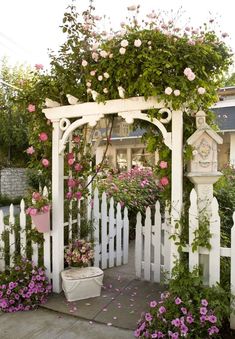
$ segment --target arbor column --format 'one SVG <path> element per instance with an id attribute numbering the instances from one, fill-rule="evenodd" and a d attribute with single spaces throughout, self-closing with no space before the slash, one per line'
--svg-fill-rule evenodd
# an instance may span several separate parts
<path id="1" fill-rule="evenodd" d="M 62 289 L 61 286 L 61 278 L 60 276 L 61 272 L 64 268 L 64 202 L 64 158 L 63 154 L 59 154 L 59 142 L 61 138 L 62 132 L 59 125 L 59 119 L 55 120 L 52 120 L 53 124 L 52 143 L 52 270 L 53 288 L 53 292 L 60 293 Z"/>
<path id="2" fill-rule="evenodd" d="M 180 221 L 182 209 L 183 189 L 183 111 L 172 111 L 172 158 L 171 181 L 171 234 L 174 234 L 176 231 L 175 225 Z M 170 250 L 170 274 L 174 265 L 174 261 L 178 258 L 178 254 L 177 247 L 172 239 Z"/>

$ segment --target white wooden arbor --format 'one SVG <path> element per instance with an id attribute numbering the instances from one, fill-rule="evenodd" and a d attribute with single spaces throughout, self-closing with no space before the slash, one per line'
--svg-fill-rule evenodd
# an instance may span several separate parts
<path id="1" fill-rule="evenodd" d="M 60 274 L 64 267 L 64 227 L 63 229 L 64 215 L 64 150 L 69 137 L 73 131 L 86 123 L 93 127 L 105 115 L 117 113 L 128 123 L 132 123 L 134 119 L 139 119 L 147 121 L 157 126 L 162 135 L 163 141 L 168 148 L 172 150 L 172 162 L 171 183 L 172 187 L 171 196 L 171 204 L 172 208 L 171 213 L 171 231 L 173 234 L 175 229 L 174 225 L 180 218 L 182 203 L 183 177 L 183 111 L 179 110 L 173 110 L 162 102 L 153 97 L 146 100 L 142 97 L 135 97 L 127 99 L 110 100 L 104 103 L 80 103 L 72 105 L 60 106 L 56 103 L 50 100 L 50 106 L 55 106 L 43 110 L 47 118 L 50 119 L 53 125 L 52 148 L 52 239 L 53 291 L 59 293 L 61 290 L 61 283 Z M 141 111 L 154 108 L 159 109 L 161 113 L 167 113 L 167 117 L 160 119 L 152 119 Z M 173 268 L 173 263 L 177 255 L 177 248 L 172 240 L 169 254 L 170 258 L 170 268 Z M 171 132 L 168 133 L 164 125 L 171 122 Z M 71 118 L 76 119 L 73 123 L 69 122 Z"/>

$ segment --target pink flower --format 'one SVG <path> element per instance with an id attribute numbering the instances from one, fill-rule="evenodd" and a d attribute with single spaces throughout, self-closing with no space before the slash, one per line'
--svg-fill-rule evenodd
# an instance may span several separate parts
<path id="1" fill-rule="evenodd" d="M 35 112 L 36 108 L 35 109 L 35 105 L 31 104 L 29 104 L 27 109 L 28 109 L 29 112 L 32 113 L 30 112 Z"/>
<path id="2" fill-rule="evenodd" d="M 175 96 L 179 96 L 180 94 L 180 90 L 176 89 L 177 90 L 173 90 L 175 91 L 173 92 Z"/>
<path id="3" fill-rule="evenodd" d="M 190 324 L 194 322 L 194 320 L 192 316 L 190 314 L 188 317 L 187 315 L 186 321 Z"/>
<path id="4" fill-rule="evenodd" d="M 193 81 L 195 78 L 196 77 L 194 73 L 192 71 L 192 73 L 187 76 L 189 77 L 187 77 L 189 81 Z"/>
<path id="5" fill-rule="evenodd" d="M 150 322 L 152 319 L 152 315 L 150 313 L 146 313 L 145 316 L 146 321 Z"/>
<path id="6" fill-rule="evenodd" d="M 99 54 L 95 52 L 93 52 L 92 55 L 92 59 L 97 62 L 99 57 Z"/>
<path id="7" fill-rule="evenodd" d="M 46 205 L 42 207 L 41 210 L 46 213 L 47 212 L 50 210 L 50 206 L 48 205 Z"/>
<path id="8" fill-rule="evenodd" d="M 155 308 L 157 306 L 157 302 L 155 300 L 150 302 L 150 306 L 151 308 Z"/>
<path id="9" fill-rule="evenodd" d="M 201 87 L 198 88 L 198 93 L 201 95 L 205 94 L 206 91 L 205 88 Z"/>
<path id="10" fill-rule="evenodd" d="M 35 64 L 36 71 L 37 70 L 41 70 L 45 67 L 41 64 Z"/>
<path id="11" fill-rule="evenodd" d="M 213 315 L 210 315 L 208 318 L 209 322 L 214 323 L 218 322 L 217 321 L 217 317 Z"/>
<path id="12" fill-rule="evenodd" d="M 28 214 L 31 216 L 35 216 L 37 213 L 38 212 L 36 208 L 28 208 L 26 212 Z"/>
<path id="13" fill-rule="evenodd" d="M 166 312 L 166 308 L 163 306 L 162 305 L 159 309 L 159 313 L 162 314 Z"/>
<path id="14" fill-rule="evenodd" d="M 134 46 L 136 47 L 140 47 L 142 43 L 140 39 L 136 39 L 134 42 Z"/>
<path id="15" fill-rule="evenodd" d="M 43 160 L 41 161 L 43 166 L 46 167 L 48 167 L 50 163 L 48 159 L 44 158 L 45 159 L 41 159 Z"/>
<path id="16" fill-rule="evenodd" d="M 168 95 L 170 95 L 172 92 L 173 91 L 171 87 L 167 87 L 165 90 L 165 94 Z"/>
<path id="17" fill-rule="evenodd" d="M 74 142 L 76 143 L 80 143 L 80 136 L 74 136 L 73 139 Z"/>
<path id="18" fill-rule="evenodd" d="M 100 52 L 100 56 L 104 58 L 105 58 L 109 55 L 108 54 L 105 50 L 101 50 Z"/>
<path id="19" fill-rule="evenodd" d="M 48 140 L 48 136 L 45 132 L 41 132 L 39 135 L 40 142 L 41 141 L 47 141 Z"/>
<path id="20" fill-rule="evenodd" d="M 26 149 L 26 153 L 29 155 L 33 155 L 31 154 L 35 153 L 35 150 L 33 146 L 31 146 Z"/>
<path id="21" fill-rule="evenodd" d="M 69 160 L 68 158 L 68 164 L 71 166 L 74 164 L 75 160 L 74 158 L 70 158 Z"/>
<path id="22" fill-rule="evenodd" d="M 125 47 L 124 48 L 128 46 L 128 41 L 125 39 L 121 41 L 121 47 Z"/>
<path id="23" fill-rule="evenodd" d="M 178 296 L 175 300 L 175 304 L 178 305 L 182 303 L 182 301 Z"/>
<path id="24" fill-rule="evenodd" d="M 78 199 L 76 200 L 80 200 L 82 196 L 82 193 L 79 191 L 75 193 L 75 197 Z"/>
<path id="25" fill-rule="evenodd" d="M 167 177 L 162 177 L 160 180 L 160 184 L 163 186 L 167 186 L 169 183 L 169 181 Z"/>
<path id="26" fill-rule="evenodd" d="M 123 47 L 122 46 L 119 50 L 119 53 L 122 55 L 124 55 L 126 51 L 127 50 Z"/>
<path id="27" fill-rule="evenodd" d="M 101 75 L 99 75 L 98 78 L 99 81 L 102 81 L 103 80 L 103 76 Z"/>
<path id="28" fill-rule="evenodd" d="M 88 63 L 86 60 L 82 60 L 82 66 L 85 67 L 89 64 Z"/>
<path id="29" fill-rule="evenodd" d="M 91 76 L 95 76 L 96 72 L 95 70 L 91 71 L 90 74 Z"/>
<path id="30" fill-rule="evenodd" d="M 66 197 L 68 200 L 71 200 L 73 195 L 72 192 L 67 192 Z"/>
<path id="31" fill-rule="evenodd" d="M 74 179 L 70 178 L 71 179 L 68 179 L 67 183 L 68 187 L 75 187 L 76 185 L 76 181 Z"/>
<path id="32" fill-rule="evenodd" d="M 200 314 L 205 315 L 207 314 L 207 308 L 205 307 L 201 307 L 200 310 Z"/>
<path id="33" fill-rule="evenodd" d="M 161 169 L 166 169 L 168 167 L 168 163 L 165 161 L 160 161 L 159 166 Z"/>
<path id="34" fill-rule="evenodd" d="M 76 171 L 81 171 L 83 167 L 81 164 L 77 163 L 74 165 L 75 172 Z"/>
<path id="35" fill-rule="evenodd" d="M 39 201 L 42 197 L 40 193 L 38 192 L 33 192 L 32 197 L 35 201 Z"/>
<path id="36" fill-rule="evenodd" d="M 191 69 L 192 68 L 185 68 L 184 70 L 184 74 L 188 79 L 189 81 L 193 81 L 194 80 L 196 76 L 195 75 Z"/>

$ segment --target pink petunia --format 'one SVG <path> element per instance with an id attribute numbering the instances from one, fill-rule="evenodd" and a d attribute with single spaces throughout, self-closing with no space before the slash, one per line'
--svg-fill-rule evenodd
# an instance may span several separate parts
<path id="1" fill-rule="evenodd" d="M 48 159 L 44 158 L 45 159 L 41 159 L 43 160 L 41 161 L 43 166 L 46 167 L 48 167 L 50 163 Z"/>
<path id="2" fill-rule="evenodd" d="M 36 108 L 35 105 L 31 104 L 29 104 L 27 108 L 30 113 L 35 112 Z"/>
<path id="3" fill-rule="evenodd" d="M 39 140 L 45 142 L 43 141 L 47 141 L 48 140 L 48 136 L 47 133 L 43 132 L 42 131 L 39 135 Z"/>
<path id="4" fill-rule="evenodd" d="M 26 153 L 29 155 L 33 155 L 31 154 L 35 153 L 35 150 L 33 146 L 31 146 L 26 149 Z"/>

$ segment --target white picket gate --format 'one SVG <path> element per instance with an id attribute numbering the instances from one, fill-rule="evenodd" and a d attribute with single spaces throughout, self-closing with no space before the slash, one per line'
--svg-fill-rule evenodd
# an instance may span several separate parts
<path id="1" fill-rule="evenodd" d="M 94 236 L 94 246 L 95 256 L 94 265 L 99 266 L 104 269 L 128 263 L 129 235 L 129 224 L 127 207 L 124 210 L 124 216 L 122 216 L 121 206 L 119 202 L 116 206 L 112 197 L 108 203 L 105 191 L 102 195 L 101 204 L 97 187 L 94 192 L 93 209 L 92 220 L 93 218 Z"/>
<path id="2" fill-rule="evenodd" d="M 0 271 L 4 271 L 6 267 L 6 259 L 4 255 L 5 251 L 9 253 L 9 265 L 12 266 L 14 262 L 14 255 L 20 255 L 27 258 L 26 247 L 28 236 L 26 229 L 26 218 L 25 203 L 23 198 L 20 203 L 20 209 L 19 220 L 16 224 L 15 212 L 15 208 L 13 204 L 10 205 L 9 210 L 8 216 L 4 217 L 2 209 L 0 212 Z M 46 273 L 49 279 L 51 276 L 51 244 L 50 233 L 43 233 L 43 252 L 42 263 L 46 268 Z M 38 254 L 40 247 L 40 243 L 35 243 L 31 241 L 32 260 L 37 266 L 39 263 L 39 258 Z M 47 187 L 44 187 L 43 192 L 44 196 L 48 195 Z M 29 216 L 30 229 L 34 228 L 34 227 Z M 19 238 L 19 244 L 15 243 L 17 238 Z"/>

